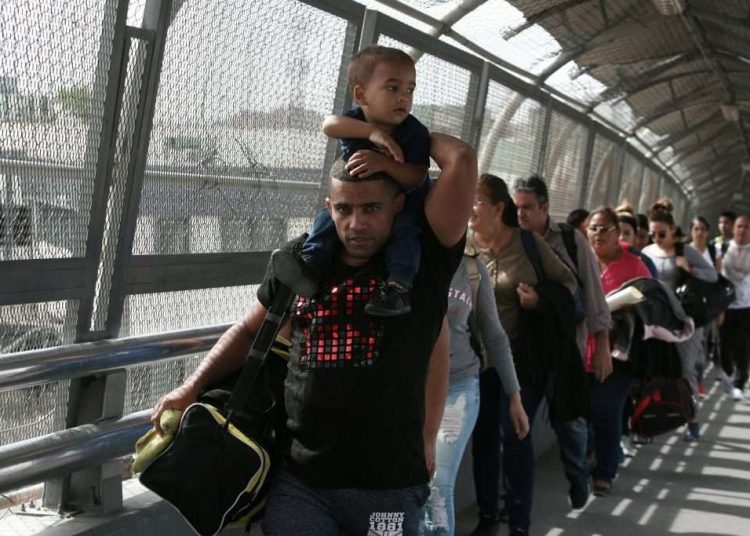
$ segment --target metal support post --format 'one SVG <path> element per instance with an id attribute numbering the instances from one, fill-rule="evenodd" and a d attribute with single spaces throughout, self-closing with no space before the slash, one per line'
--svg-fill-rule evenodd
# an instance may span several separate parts
<path id="1" fill-rule="evenodd" d="M 547 148 L 549 141 L 549 132 L 551 123 L 552 107 L 552 98 L 548 97 L 545 109 L 545 115 L 542 135 L 538 149 L 537 173 L 543 175 L 545 171 L 545 160 Z"/>
<path id="2" fill-rule="evenodd" d="M 464 124 L 462 137 L 473 147 L 478 149 L 482 132 L 483 123 L 489 84 L 489 62 L 484 62 L 481 70 L 478 74 L 472 71 L 468 104 L 470 105 L 471 113 L 467 115 Z"/>
<path id="3" fill-rule="evenodd" d="M 587 139 L 583 163 L 579 177 L 579 189 L 577 193 L 577 207 L 585 207 L 587 191 L 589 187 L 594 147 L 596 135 L 596 130 L 593 121 L 589 120 L 587 131 Z"/>

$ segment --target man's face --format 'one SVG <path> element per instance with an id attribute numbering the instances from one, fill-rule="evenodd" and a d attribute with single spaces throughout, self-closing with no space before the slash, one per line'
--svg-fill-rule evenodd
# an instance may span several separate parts
<path id="1" fill-rule="evenodd" d="M 519 224 L 522 229 L 538 233 L 543 233 L 547 223 L 548 207 L 548 203 L 540 204 L 535 193 L 531 192 L 514 192 L 513 198 L 516 205 Z"/>
<path id="2" fill-rule="evenodd" d="M 735 242 L 739 245 L 745 245 L 750 243 L 750 218 L 745 216 L 741 216 L 736 219 L 734 224 L 733 233 L 733 238 Z"/>
<path id="3" fill-rule="evenodd" d="M 416 77 L 414 66 L 406 63 L 396 62 L 379 62 L 376 66 L 367 82 L 361 85 L 356 85 L 353 90 L 354 96 L 362 108 L 368 121 L 381 128 L 388 128 L 396 126 L 403 122 L 411 111 Z"/>
<path id="4" fill-rule="evenodd" d="M 729 218 L 725 216 L 721 216 L 718 222 L 718 226 L 721 233 L 725 238 L 732 238 L 733 232 L 733 226 L 734 222 Z"/>
<path id="5" fill-rule="evenodd" d="M 328 209 L 334 223 L 339 238 L 344 247 L 343 259 L 348 265 L 357 266 L 365 264 L 388 240 L 395 215 L 403 209 L 404 197 L 403 193 L 394 193 L 394 187 L 383 180 L 363 181 L 342 181 L 334 179 L 331 183 L 330 195 L 326 201 Z"/>

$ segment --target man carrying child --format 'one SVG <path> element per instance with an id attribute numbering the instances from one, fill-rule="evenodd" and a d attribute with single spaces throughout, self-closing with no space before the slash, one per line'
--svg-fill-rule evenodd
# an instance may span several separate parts
<path id="1" fill-rule="evenodd" d="M 420 251 L 418 219 L 430 185 L 428 177 L 430 138 L 427 129 L 410 114 L 416 81 L 415 64 L 409 55 L 398 49 L 380 46 L 369 46 L 352 57 L 347 74 L 348 84 L 359 106 L 342 116 L 331 115 L 324 121 L 323 130 L 326 135 L 339 139 L 346 170 L 351 176 L 365 179 L 380 171 L 395 180 L 407 194 L 404 210 L 397 216 L 390 239 L 385 248 L 385 259 L 388 275 L 364 309 L 368 314 L 378 316 L 395 316 L 410 312 L 409 291 L 420 262 Z M 276 276 L 298 294 L 309 297 L 315 296 L 319 279 L 328 269 L 340 245 L 330 215 L 324 210 L 318 214 L 308 237 L 297 257 L 282 250 L 273 259 Z"/>

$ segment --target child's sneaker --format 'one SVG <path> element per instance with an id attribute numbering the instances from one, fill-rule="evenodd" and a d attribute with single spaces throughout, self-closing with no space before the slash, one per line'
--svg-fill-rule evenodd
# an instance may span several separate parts
<path id="1" fill-rule="evenodd" d="M 735 387 L 734 386 L 732 393 L 732 397 L 734 401 L 742 401 L 745 399 L 744 394 L 742 389 Z"/>
<path id="2" fill-rule="evenodd" d="M 274 274 L 277 279 L 286 285 L 296 294 L 300 296 L 310 298 L 314 297 L 318 289 L 317 277 L 315 273 L 294 251 L 287 249 L 278 249 L 272 253 L 271 258 Z"/>
<path id="3" fill-rule="evenodd" d="M 401 315 L 409 313 L 411 311 L 409 295 L 409 289 L 394 281 L 388 281 L 379 285 L 374 295 L 365 306 L 365 312 L 371 315 L 384 317 Z"/>

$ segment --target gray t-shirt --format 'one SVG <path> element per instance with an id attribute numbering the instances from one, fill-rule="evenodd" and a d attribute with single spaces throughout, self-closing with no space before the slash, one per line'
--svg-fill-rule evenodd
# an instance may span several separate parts
<path id="1" fill-rule="evenodd" d="M 520 391 L 514 365 L 509 340 L 499 320 L 492 285 L 486 269 L 482 262 L 476 262 L 480 278 L 475 309 L 476 322 L 486 351 L 487 365 L 498 371 L 505 393 L 510 394 Z M 468 320 L 472 302 L 472 291 L 465 256 L 454 275 L 449 288 L 447 316 L 450 328 L 450 382 L 470 376 L 478 374 L 481 362 L 471 346 Z"/>
<path id="2" fill-rule="evenodd" d="M 653 260 L 658 272 L 658 278 L 671 288 L 675 289 L 679 280 L 680 274 L 674 255 L 668 255 L 654 243 L 645 247 L 641 252 Z M 705 281 L 712 282 L 717 281 L 718 275 L 714 267 L 704 259 L 700 252 L 688 244 L 684 244 L 684 255 L 687 261 L 693 270 L 692 276 Z"/>

